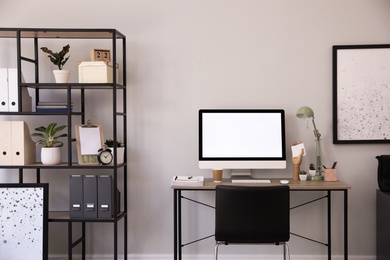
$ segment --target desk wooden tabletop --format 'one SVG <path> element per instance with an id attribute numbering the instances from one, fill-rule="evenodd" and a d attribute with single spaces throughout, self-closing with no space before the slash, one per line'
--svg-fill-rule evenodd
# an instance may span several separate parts
<path id="1" fill-rule="evenodd" d="M 286 179 L 289 180 L 289 185 L 291 190 L 342 190 L 351 189 L 351 187 L 345 183 L 338 181 L 295 181 L 291 179 Z M 189 190 L 187 189 L 196 190 L 215 190 L 217 185 L 227 185 L 250 186 L 267 186 L 282 185 L 279 181 L 286 178 L 265 178 L 271 180 L 271 183 L 267 184 L 261 183 L 232 183 L 230 179 L 223 179 L 221 183 L 214 183 L 212 178 L 205 178 L 203 186 L 171 186 L 172 189 L 176 189 Z"/>

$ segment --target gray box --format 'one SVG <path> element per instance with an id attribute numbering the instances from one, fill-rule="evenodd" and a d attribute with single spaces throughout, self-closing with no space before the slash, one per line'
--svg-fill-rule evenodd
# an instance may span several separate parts
<path id="1" fill-rule="evenodd" d="M 81 175 L 70 175 L 69 194 L 69 202 L 70 200 L 69 206 L 70 206 L 69 210 L 70 218 L 83 218 L 84 216 L 83 203 L 83 179 Z"/>
<path id="2" fill-rule="evenodd" d="M 84 197 L 84 218 L 97 218 L 97 176 L 93 175 L 86 175 L 83 177 Z"/>

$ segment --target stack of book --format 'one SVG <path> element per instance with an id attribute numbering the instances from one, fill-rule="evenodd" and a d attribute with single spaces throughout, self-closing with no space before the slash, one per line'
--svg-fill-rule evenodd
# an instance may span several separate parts
<path id="1" fill-rule="evenodd" d="M 171 181 L 171 186 L 203 186 L 204 182 L 204 177 L 202 176 L 174 176 L 172 180 Z"/>
<path id="2" fill-rule="evenodd" d="M 67 102 L 38 102 L 36 109 L 36 112 L 51 113 L 66 113 L 69 111 Z M 70 109 L 72 110 L 73 106 L 72 104 Z"/>

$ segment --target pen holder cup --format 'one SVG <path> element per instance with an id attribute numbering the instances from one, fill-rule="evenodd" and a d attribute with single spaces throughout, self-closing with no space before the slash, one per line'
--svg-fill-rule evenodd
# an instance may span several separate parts
<path id="1" fill-rule="evenodd" d="M 223 170 L 213 170 L 213 181 L 217 183 L 218 183 L 222 182 L 222 178 Z"/>
<path id="2" fill-rule="evenodd" d="M 337 175 L 337 170 L 335 169 L 324 169 L 324 180 L 327 181 L 336 181 L 338 180 Z"/>

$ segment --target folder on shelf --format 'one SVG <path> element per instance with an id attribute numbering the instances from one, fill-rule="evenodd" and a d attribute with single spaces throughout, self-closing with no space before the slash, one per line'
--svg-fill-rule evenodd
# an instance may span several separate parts
<path id="1" fill-rule="evenodd" d="M 114 203 L 112 177 L 111 175 L 101 175 L 99 176 L 98 177 L 98 218 L 112 218 L 114 214 L 114 206 L 113 201 Z"/>
<path id="2" fill-rule="evenodd" d="M 83 196 L 84 198 L 83 189 L 83 179 L 82 175 L 72 175 L 70 176 L 69 189 L 69 196 L 70 206 L 69 210 L 70 218 L 83 218 L 84 216 L 84 209 Z"/>
<path id="3" fill-rule="evenodd" d="M 84 175 L 83 177 L 83 181 L 84 209 L 84 218 L 97 218 L 97 176 L 95 175 Z"/>
<path id="4" fill-rule="evenodd" d="M 23 121 L 0 121 L 0 127 L 1 131 L 0 138 L 0 165 L 24 165 L 31 164 L 36 162 L 36 145 L 31 138 L 29 130 L 27 124 Z"/>
<path id="5" fill-rule="evenodd" d="M 9 112 L 31 112 L 32 110 L 32 99 L 28 92 L 27 88 L 22 86 L 21 90 L 22 102 L 22 111 L 19 111 L 18 102 L 19 93 L 18 80 L 18 72 L 16 68 L 8 68 L 8 85 L 9 107 Z M 23 78 L 23 74 L 22 77 L 22 82 L 24 82 Z"/>
<path id="6" fill-rule="evenodd" d="M 8 89 L 8 69 L 6 68 L 0 68 L 0 111 L 3 112 L 8 112 L 9 110 L 9 105 L 8 100 L 9 102 Z"/>

